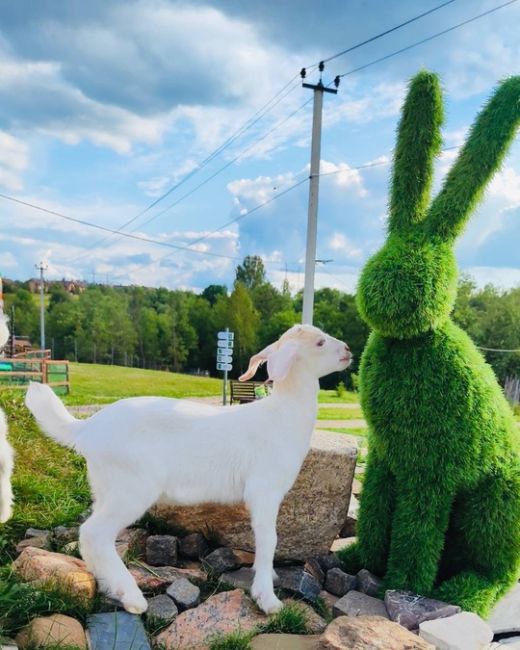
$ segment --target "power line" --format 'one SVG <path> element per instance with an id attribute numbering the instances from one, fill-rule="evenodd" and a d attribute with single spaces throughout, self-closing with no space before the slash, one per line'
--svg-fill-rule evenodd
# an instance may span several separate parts
<path id="1" fill-rule="evenodd" d="M 323 59 L 323 63 L 329 62 L 337 58 L 353 51 L 365 45 L 375 41 L 382 37 L 387 35 L 404 27 L 456 1 L 457 0 L 449 0 L 439 5 L 412 18 L 384 31 L 378 34 L 337 53 L 327 58 Z"/>
<path id="2" fill-rule="evenodd" d="M 308 179 L 303 179 L 244 214 L 230 221 L 204 236 L 190 243 L 190 245 L 184 246 L 149 238 L 144 237 L 130 233 L 119 231 L 84 220 L 80 219 L 25 201 L 0 193 L 0 198 L 61 218 L 65 220 L 113 234 L 117 234 L 132 239 L 173 249 L 176 251 L 192 252 L 197 254 L 241 261 L 241 257 L 232 256 L 205 251 L 199 251 L 190 247 L 222 230 L 228 225 L 240 220 L 271 203 L 300 185 Z"/>
<path id="3" fill-rule="evenodd" d="M 518 349 L 498 349 L 485 347 L 477 346 L 480 350 L 492 352 L 503 353 L 520 353 L 520 348 Z"/>
<path id="4" fill-rule="evenodd" d="M 192 170 L 160 196 L 133 217 L 122 224 L 118 227 L 116 233 L 121 231 L 146 213 L 181 186 L 210 163 L 228 147 L 255 124 L 299 86 L 299 82 L 293 85 L 294 80 L 300 75 L 295 75 L 263 106 L 259 109 L 238 129 Z M 87 248 L 87 251 L 97 247 L 110 239 L 110 237 L 105 237 Z M 290 86 L 288 91 L 281 95 Z"/>
<path id="5" fill-rule="evenodd" d="M 453 26 L 398 50 L 361 66 L 355 68 L 345 73 L 338 75 L 341 78 L 363 70 L 376 64 L 382 62 L 402 53 L 457 29 L 495 12 L 518 1 L 519 0 L 509 0 L 509 1 L 484 12 L 464 21 Z"/>

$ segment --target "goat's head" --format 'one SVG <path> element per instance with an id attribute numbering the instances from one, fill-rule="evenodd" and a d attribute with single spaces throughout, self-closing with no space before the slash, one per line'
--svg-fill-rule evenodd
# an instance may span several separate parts
<path id="1" fill-rule="evenodd" d="M 245 381 L 252 378 L 261 364 L 267 361 L 267 369 L 269 378 L 274 381 L 283 381 L 297 364 L 301 369 L 305 369 L 317 378 L 322 377 L 333 372 L 343 370 L 349 366 L 352 359 L 352 355 L 347 344 L 326 334 L 318 328 L 308 325 L 295 325 L 282 335 L 279 340 L 268 346 L 263 350 L 251 357 L 248 369 L 239 379 Z"/>

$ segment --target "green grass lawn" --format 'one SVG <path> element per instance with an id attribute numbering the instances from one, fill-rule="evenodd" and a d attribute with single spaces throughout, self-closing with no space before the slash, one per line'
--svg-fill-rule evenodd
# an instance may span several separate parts
<path id="1" fill-rule="evenodd" d="M 5 564 L 12 556 L 14 543 L 20 539 L 28 527 L 47 528 L 76 521 L 78 515 L 90 505 L 90 495 L 83 459 L 71 451 L 56 444 L 42 434 L 23 403 L 24 393 L 17 390 L 1 390 L 0 395 L 0 406 L 7 414 L 9 429 L 9 439 L 15 450 L 15 468 L 12 482 L 15 495 L 15 505 L 13 517 L 9 522 L 0 526 L 0 565 Z"/>
<path id="2" fill-rule="evenodd" d="M 363 419 L 363 415 L 360 408 L 350 408 L 346 409 L 338 408 L 323 408 L 323 407 L 319 409 L 318 416 L 318 420 L 342 420 Z"/>
<path id="3" fill-rule="evenodd" d="M 339 433 L 362 437 L 366 437 L 368 433 L 368 429 L 365 427 L 348 428 L 334 427 L 327 427 L 322 430 L 324 430 Z"/>
<path id="4" fill-rule="evenodd" d="M 359 393 L 347 391 L 341 396 L 338 395 L 336 390 L 328 390 L 322 389 L 319 393 L 318 399 L 319 403 L 358 403 L 359 399 Z"/>
<path id="5" fill-rule="evenodd" d="M 95 404 L 103 404 L 110 403 L 122 398 L 135 396 L 152 395 L 174 397 L 193 397 L 216 396 L 220 395 L 222 390 L 222 381 L 214 378 L 199 377 L 183 374 L 106 365 L 70 363 L 71 383 L 71 392 L 65 399 L 66 403 L 72 405 Z"/>

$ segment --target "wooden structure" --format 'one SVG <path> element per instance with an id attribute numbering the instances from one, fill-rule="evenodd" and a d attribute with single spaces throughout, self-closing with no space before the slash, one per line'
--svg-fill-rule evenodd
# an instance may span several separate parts
<path id="1" fill-rule="evenodd" d="M 262 382 L 242 382 L 234 380 L 230 380 L 230 404 L 236 402 L 240 404 L 251 402 L 261 398 L 267 396 L 268 392 L 266 385 Z"/>
<path id="2" fill-rule="evenodd" d="M 2 387 L 17 388 L 25 388 L 29 381 L 34 381 L 47 384 L 53 388 L 57 394 L 68 394 L 70 390 L 70 385 L 69 362 L 65 360 L 51 360 L 48 358 L 18 358 L 0 358 L 0 390 Z"/>

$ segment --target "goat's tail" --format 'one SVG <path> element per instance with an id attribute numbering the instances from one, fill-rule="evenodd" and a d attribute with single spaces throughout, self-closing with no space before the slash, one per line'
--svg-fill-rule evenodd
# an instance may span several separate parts
<path id="1" fill-rule="evenodd" d="M 74 425 L 77 421 L 67 410 L 61 401 L 55 394 L 51 387 L 47 385 L 34 382 L 30 382 L 25 401 L 26 406 L 32 413 L 42 430 L 49 436 L 62 445 L 73 448 L 75 443 L 74 436 Z"/>
<path id="2" fill-rule="evenodd" d="M 0 409 L 0 523 L 4 523 L 11 517 L 12 511 L 13 496 L 11 484 L 11 476 L 13 468 L 13 451 L 7 440 L 7 425 L 5 417 Z"/>

